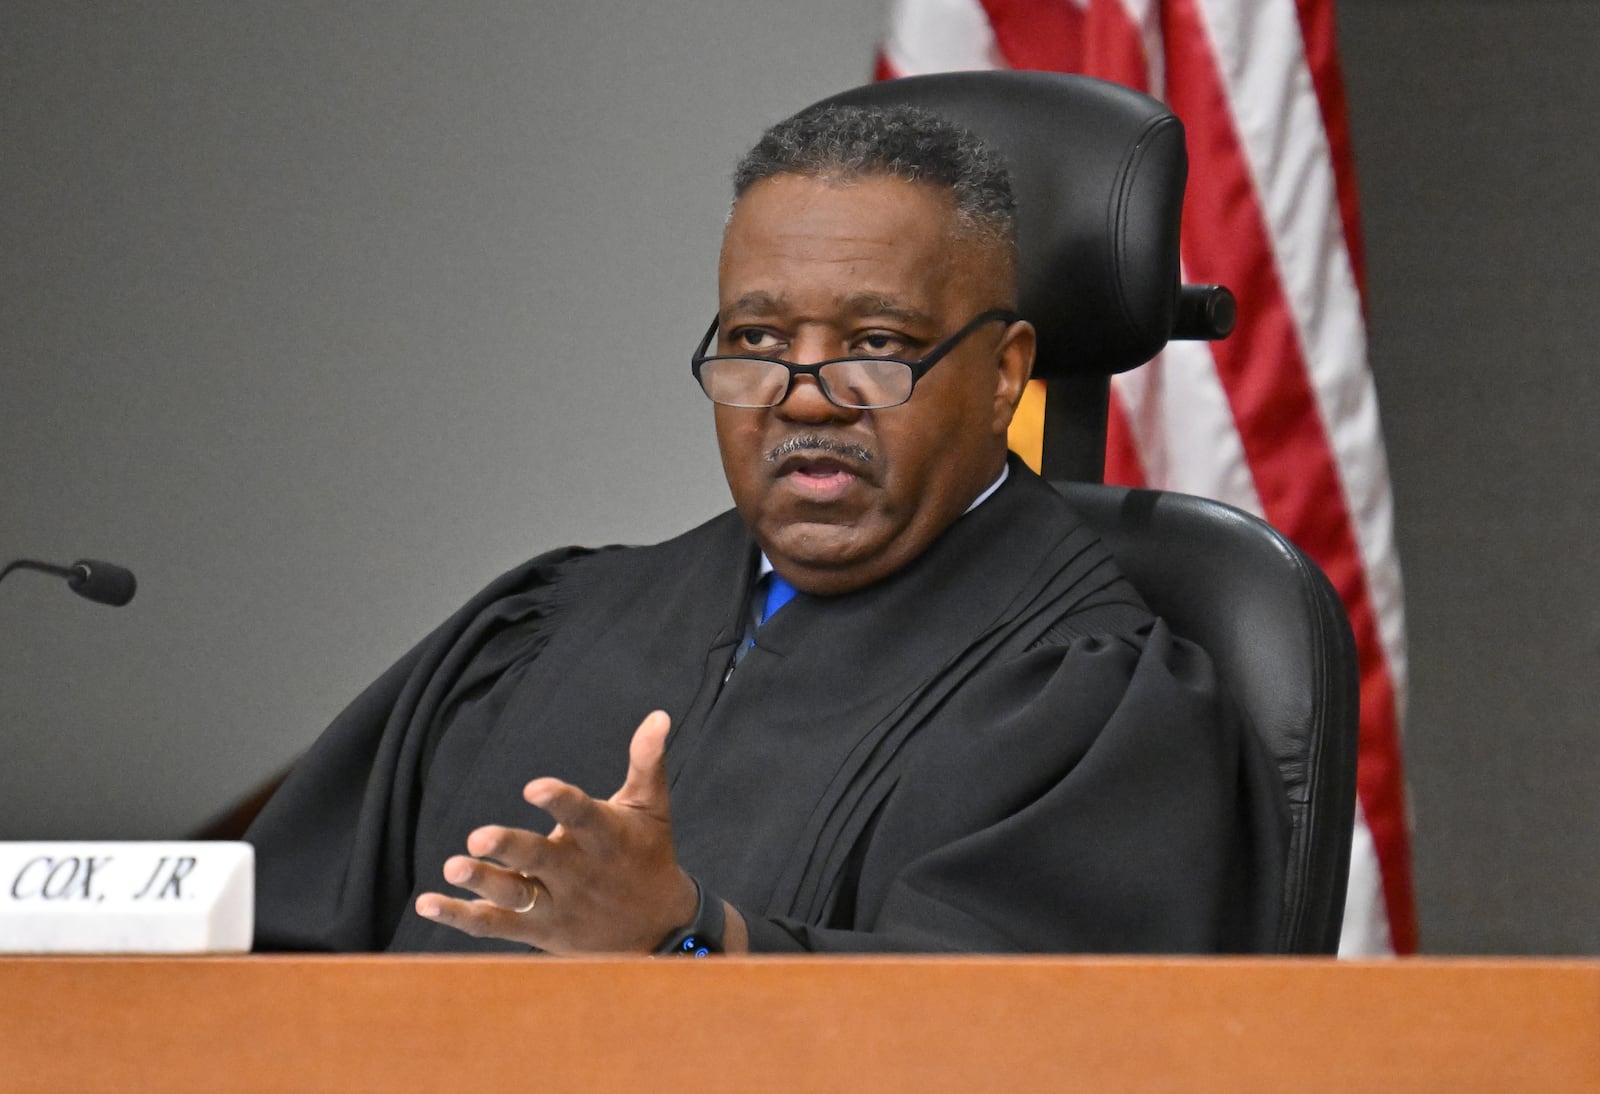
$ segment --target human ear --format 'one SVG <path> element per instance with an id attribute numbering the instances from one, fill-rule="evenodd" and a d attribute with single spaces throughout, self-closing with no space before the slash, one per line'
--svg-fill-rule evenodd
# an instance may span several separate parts
<path id="1" fill-rule="evenodd" d="M 997 375 L 994 395 L 992 428 L 997 435 L 1005 435 L 1022 397 L 1032 370 L 1036 347 L 1036 332 L 1033 326 L 1025 320 L 1018 320 L 1006 329 L 996 350 Z"/>

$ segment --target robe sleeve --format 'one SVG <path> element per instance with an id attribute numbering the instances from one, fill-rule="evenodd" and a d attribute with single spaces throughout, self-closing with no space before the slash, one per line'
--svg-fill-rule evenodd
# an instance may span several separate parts
<path id="1" fill-rule="evenodd" d="M 1205 953 L 1270 949 L 1277 933 L 1288 837 L 1287 805 L 1276 769 L 1221 690 L 1208 656 L 1157 621 L 1135 637 L 1080 637 L 1064 645 L 1032 649 L 973 680 L 918 736 L 915 749 L 860 849 L 858 878 L 829 921 L 847 926 L 812 926 L 791 919 L 747 916 L 752 950 Z"/>
<path id="2" fill-rule="evenodd" d="M 355 951 L 382 950 L 392 935 L 411 890 L 415 819 L 431 752 L 454 710 L 519 660 L 538 656 L 572 594 L 572 562 L 592 552 L 568 547 L 536 558 L 496 580 L 410 651 L 351 703 L 302 757 L 244 836 L 256 853 L 256 950 Z"/>

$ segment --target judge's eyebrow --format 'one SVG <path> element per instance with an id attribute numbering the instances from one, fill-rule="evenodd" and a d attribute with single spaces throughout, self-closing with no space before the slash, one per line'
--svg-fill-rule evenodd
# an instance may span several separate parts
<path id="1" fill-rule="evenodd" d="M 931 327 L 936 325 L 934 318 L 921 310 L 898 302 L 890 297 L 875 293 L 857 293 L 847 298 L 844 303 L 845 310 L 859 318 L 880 318 L 894 320 L 909 326 Z"/>
<path id="2" fill-rule="evenodd" d="M 857 319 L 888 319 L 910 326 L 933 327 L 937 325 L 933 317 L 919 309 L 899 303 L 893 298 L 879 293 L 861 292 L 846 297 L 841 303 L 841 312 Z M 785 315 L 790 308 L 786 297 L 759 290 L 740 295 L 732 303 L 726 314 L 740 314 L 758 318 Z"/>
<path id="3" fill-rule="evenodd" d="M 786 308 L 786 299 L 760 290 L 746 293 L 735 299 L 728 310 L 728 313 L 740 313 L 758 317 L 769 317 L 782 314 Z"/>

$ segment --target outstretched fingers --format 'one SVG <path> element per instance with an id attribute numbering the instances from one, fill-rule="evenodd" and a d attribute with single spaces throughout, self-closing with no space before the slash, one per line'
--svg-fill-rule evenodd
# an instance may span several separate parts
<path id="1" fill-rule="evenodd" d="M 417 914 L 478 937 L 497 937 L 534 942 L 533 929 L 536 924 L 529 914 L 535 912 L 541 900 L 552 900 L 545 883 L 533 872 L 541 858 L 539 845 L 549 842 L 532 833 L 491 826 L 472 832 L 468 847 L 500 861 L 464 855 L 453 856 L 444 863 L 442 874 L 448 883 L 476 894 L 477 899 L 468 900 L 433 892 L 420 894 L 414 905 Z"/>

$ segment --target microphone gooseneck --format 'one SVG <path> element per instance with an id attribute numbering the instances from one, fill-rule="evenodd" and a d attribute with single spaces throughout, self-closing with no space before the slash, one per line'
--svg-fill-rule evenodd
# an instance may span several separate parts
<path id="1" fill-rule="evenodd" d="M 5 565 L 0 571 L 0 580 L 18 568 L 32 570 L 63 578 L 71 589 L 79 595 L 94 602 L 111 606 L 123 606 L 132 600 L 138 584 L 131 570 L 103 560 L 80 559 L 67 568 L 31 559 L 17 559 Z"/>

